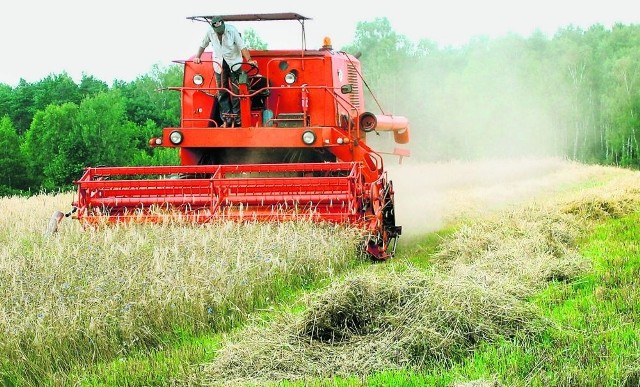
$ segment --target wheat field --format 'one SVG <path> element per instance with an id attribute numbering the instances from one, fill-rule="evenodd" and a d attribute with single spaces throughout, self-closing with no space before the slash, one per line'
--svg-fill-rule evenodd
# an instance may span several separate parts
<path id="1" fill-rule="evenodd" d="M 184 333 L 224 332 L 243 326 L 255 311 L 279 304 L 284 290 L 293 294 L 321 280 L 328 285 L 319 292 L 299 297 L 305 313 L 282 316 L 266 326 L 252 324 L 223 346 L 215 361 L 177 379 L 186 384 L 217 384 L 233 380 L 243 383 L 254 381 L 293 380 L 334 375 L 362 375 L 381 369 L 419 368 L 470 352 L 479 341 L 512 336 L 519 332 L 539 332 L 548 323 L 524 301 L 554 278 L 574 279 L 591 269 L 571 248 L 583 224 L 604 214 L 637 210 L 640 181 L 637 172 L 598 166 L 587 166 L 556 159 L 388 165 L 389 176 L 394 181 L 397 223 L 404 227 L 399 249 L 409 249 L 412 238 L 457 223 L 459 229 L 431 259 L 429 270 L 416 270 L 399 258 L 375 267 L 357 255 L 360 231 L 344 226 L 303 222 L 187 225 L 173 222 L 155 225 L 121 225 L 84 229 L 75 219 L 64 218 L 56 234 L 46 233 L 52 213 L 71 209 L 74 193 L 0 198 L 0 336 L 0 380 L 13 385 L 74 384 L 66 378 L 67 372 L 126 357 L 133 352 L 160 350 Z M 487 305 L 501 306 L 487 315 Z"/>
<path id="2" fill-rule="evenodd" d="M 124 356 L 132 349 L 140 350 L 157 348 L 177 330 L 198 332 L 228 329 L 257 307 L 272 305 L 274 283 L 294 287 L 323 278 L 330 278 L 353 264 L 358 232 L 347 227 L 296 222 L 265 224 L 218 223 L 202 225 L 188 225 L 169 222 L 158 225 L 122 225 L 85 229 L 74 219 L 64 218 L 57 233 L 50 235 L 46 232 L 49 219 L 55 210 L 68 211 L 73 198 L 73 192 L 55 195 L 39 195 L 28 198 L 0 198 L 0 209 L 4 215 L 0 221 L 0 301 L 0 363 L 6 378 L 14 377 L 13 372 L 31 383 L 82 364 L 90 364 Z"/>

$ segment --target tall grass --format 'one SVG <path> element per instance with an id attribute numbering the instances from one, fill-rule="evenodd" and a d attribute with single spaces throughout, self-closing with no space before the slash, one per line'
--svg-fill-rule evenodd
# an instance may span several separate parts
<path id="1" fill-rule="evenodd" d="M 608 185 L 575 195 L 571 200 L 553 201 L 522 207 L 484 219 L 468 222 L 444 238 L 426 270 L 392 265 L 352 275 L 311 296 L 302 313 L 283 316 L 274 322 L 253 324 L 225 342 L 214 360 L 194 373 L 189 380 L 198 385 L 277 383 L 304 385 L 311 381 L 326 384 L 349 385 L 354 380 L 391 385 L 418 377 L 425 384 L 445 385 L 461 379 L 460 384 L 498 385 L 500 380 L 516 385 L 618 385 L 623 380 L 637 384 L 637 326 L 632 317 L 637 308 L 634 274 L 638 271 L 637 259 L 630 257 L 613 259 L 627 269 L 620 272 L 620 268 L 605 270 L 604 285 L 593 287 L 583 295 L 581 291 L 602 261 L 581 255 L 577 248 L 582 236 L 604 219 L 630 216 L 640 209 L 640 181 L 637 174 L 631 174 Z M 535 300 L 549 289 L 561 289 L 560 297 L 570 293 L 573 298 L 557 309 L 562 315 L 549 314 L 544 303 Z M 473 364 L 460 373 L 460 364 Z"/>
<path id="2" fill-rule="evenodd" d="M 357 231 L 341 226 L 291 222 L 267 224 L 220 223 L 204 225 L 188 225 L 169 222 L 158 225 L 119 225 L 84 230 L 75 220 L 65 219 L 57 235 L 49 236 L 44 232 L 53 210 L 64 209 L 63 201 L 71 202 L 69 194 L 54 196 L 43 195 L 30 198 L 0 198 L 0 208 L 6 216 L 0 220 L 0 333 L 0 381 L 24 385 L 45 383 L 72 368 L 127 356 L 129 352 L 156 348 L 185 333 L 213 332 L 227 329 L 244 320 L 249 312 L 260 306 L 269 305 L 287 288 L 300 288 L 320 278 L 330 278 L 356 262 Z"/>
<path id="3" fill-rule="evenodd" d="M 358 376 L 362 378 L 382 370 L 407 369 L 417 371 L 459 361 L 469 355 L 483 342 L 494 342 L 507 338 L 538 335 L 548 324 L 538 309 L 526 300 L 553 280 L 570 281 L 585 273 L 591 266 L 573 250 L 578 226 L 572 217 L 555 214 L 536 207 L 529 207 L 464 227 L 445 239 L 430 268 L 421 270 L 401 265 L 390 265 L 355 273 L 310 297 L 304 312 L 298 315 L 287 315 L 265 327 L 259 324 L 240 332 L 221 348 L 216 359 L 204 368 L 200 380 L 194 375 L 191 380 L 196 384 L 261 383 L 269 381 Z"/>
<path id="4" fill-rule="evenodd" d="M 604 174 L 595 181 L 569 180 L 586 192 L 562 196 L 562 201 L 510 211 L 494 218 L 468 222 L 424 238 L 389 262 L 354 271 L 358 231 L 342 227 L 304 223 L 246 224 L 223 223 L 199 226 L 172 223 L 150 226 L 120 226 L 84 230 L 74 221 L 66 218 L 58 234 L 48 238 L 44 232 L 52 211 L 68 209 L 72 194 L 0 199 L 0 298 L 0 384 L 37 385 L 107 384 L 152 385 L 171 383 L 221 384 L 263 381 L 285 384 L 378 385 L 500 385 L 588 385 L 594 379 L 601 385 L 637 384 L 639 378 L 637 334 L 637 247 L 637 214 L 640 192 L 637 174 Z M 295 313 L 269 313 L 269 320 L 247 324 L 260 308 L 277 309 L 280 302 Z M 585 229 L 620 216 L 620 221 L 584 238 Z M 315 289 L 322 278 L 327 286 L 322 292 Z M 631 177 L 630 181 L 615 181 L 614 175 Z M 300 288 L 314 291 L 298 299 Z"/>

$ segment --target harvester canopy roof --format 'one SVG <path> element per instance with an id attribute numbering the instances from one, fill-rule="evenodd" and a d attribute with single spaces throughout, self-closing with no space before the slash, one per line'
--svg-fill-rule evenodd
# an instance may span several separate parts
<path id="1" fill-rule="evenodd" d="M 210 23 L 213 17 L 222 17 L 223 20 L 227 22 L 234 21 L 266 21 L 289 20 L 297 20 L 299 21 L 310 20 L 310 18 L 301 15 L 297 13 L 292 13 L 271 13 L 249 14 L 220 15 L 196 16 L 187 17 L 187 19 L 198 21 L 202 21 Z"/>

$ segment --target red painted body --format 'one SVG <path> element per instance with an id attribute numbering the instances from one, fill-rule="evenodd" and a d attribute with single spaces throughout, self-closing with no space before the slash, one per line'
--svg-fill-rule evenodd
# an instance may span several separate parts
<path id="1" fill-rule="evenodd" d="M 251 57 L 257 61 L 257 70 L 244 65 L 233 85 L 216 85 L 210 52 L 203 53 L 200 65 L 190 60 L 180 61 L 184 66 L 184 85 L 172 89 L 181 94 L 182 114 L 180 127 L 163 129 L 162 136 L 150 140 L 150 146 L 179 148 L 182 166 L 89 168 L 77 182 L 78 190 L 76 218 L 87 224 L 126 221 L 163 221 L 168 214 L 179 214 L 182 219 L 201 223 L 221 219 L 265 221 L 299 219 L 353 224 L 362 227 L 367 237 L 365 249 L 374 259 L 385 259 L 393 255 L 401 228 L 395 224 L 392 182 L 387 179 L 382 157 L 366 144 L 366 133 L 375 130 L 393 131 L 396 142 L 405 143 L 409 140 L 408 121 L 405 117 L 374 115 L 365 111 L 360 62 L 352 55 L 325 48 L 315 50 L 251 50 Z M 238 127 L 222 127 L 215 96 L 223 86 L 240 99 L 242 124 Z M 298 14 L 224 15 L 225 21 L 272 20 L 307 20 Z M 291 84 L 284 81 L 288 74 L 297 76 Z M 198 16 L 190 19 L 208 21 L 211 16 Z M 305 143 L 302 136 L 314 140 Z M 171 140 L 178 133 L 180 141 Z"/>

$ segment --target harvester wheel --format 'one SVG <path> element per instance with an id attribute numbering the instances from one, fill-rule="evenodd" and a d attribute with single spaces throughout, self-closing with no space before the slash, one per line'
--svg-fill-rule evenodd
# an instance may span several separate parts
<path id="1" fill-rule="evenodd" d="M 367 239 L 366 251 L 373 260 L 379 261 L 383 261 L 394 256 L 398 238 L 402 230 L 401 226 L 396 226 L 395 221 L 394 194 L 392 181 L 385 183 L 379 200 L 381 221 L 380 228 L 376 235 L 369 235 Z"/>

